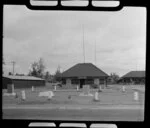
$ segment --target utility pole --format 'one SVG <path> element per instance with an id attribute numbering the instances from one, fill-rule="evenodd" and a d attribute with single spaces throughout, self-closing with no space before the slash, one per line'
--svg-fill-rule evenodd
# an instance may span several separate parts
<path id="1" fill-rule="evenodd" d="M 15 66 L 16 62 L 14 61 L 10 61 L 12 62 L 4 62 L 4 65 L 10 64 L 8 65 L 12 64 L 12 73 L 14 76 L 15 70 Z"/>

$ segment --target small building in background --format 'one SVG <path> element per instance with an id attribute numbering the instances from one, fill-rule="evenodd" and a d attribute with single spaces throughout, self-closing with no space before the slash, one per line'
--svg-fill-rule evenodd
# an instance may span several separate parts
<path id="1" fill-rule="evenodd" d="M 45 80 L 43 79 L 31 76 L 19 76 L 9 75 L 5 75 L 5 77 L 4 75 L 2 79 L 3 89 L 6 89 L 8 84 L 14 84 L 14 88 L 17 88 L 15 89 L 20 88 L 31 88 L 32 86 L 37 87 L 41 86 L 45 86 Z"/>
<path id="2" fill-rule="evenodd" d="M 121 77 L 121 79 L 119 81 L 126 84 L 145 84 L 145 71 L 130 71 L 130 72 Z"/>
<path id="3" fill-rule="evenodd" d="M 81 63 L 77 64 L 67 70 L 62 73 L 60 77 L 61 77 L 63 83 L 69 86 L 74 85 L 79 85 L 81 89 L 83 86 L 83 85 L 87 84 L 91 85 L 94 84 L 99 85 L 101 84 L 106 85 L 107 83 L 107 81 L 108 75 L 103 71 L 91 63 Z"/>

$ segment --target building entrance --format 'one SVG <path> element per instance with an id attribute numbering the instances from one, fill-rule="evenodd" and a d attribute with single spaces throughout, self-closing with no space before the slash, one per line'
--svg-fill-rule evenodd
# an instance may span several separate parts
<path id="1" fill-rule="evenodd" d="M 83 88 L 83 85 L 85 85 L 85 79 L 80 79 L 80 88 Z"/>

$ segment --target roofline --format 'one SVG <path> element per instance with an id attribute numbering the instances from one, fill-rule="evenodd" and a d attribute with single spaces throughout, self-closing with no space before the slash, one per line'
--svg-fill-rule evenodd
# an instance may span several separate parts
<path id="1" fill-rule="evenodd" d="M 108 76 L 63 76 L 60 78 L 77 78 L 81 77 L 94 78 L 107 77 L 110 77 Z"/>
<path id="2" fill-rule="evenodd" d="M 73 67 L 74 67 L 79 64 L 81 63 L 77 63 L 73 66 L 72 66 L 65 71 L 61 73 L 61 75 L 69 70 Z"/>
<path id="3" fill-rule="evenodd" d="M 92 63 L 78 63 L 73 66 L 67 69 L 66 71 L 62 72 L 60 77 L 65 77 L 65 78 L 69 76 L 62 76 L 62 74 L 63 74 L 72 68 L 80 64 L 90 64 L 100 71 L 106 75 L 107 76 L 93 76 L 96 77 L 109 77 L 109 75 L 102 70 L 100 69 Z M 93 77 L 91 76 L 82 76 L 85 77 Z M 79 77 L 77 76 L 70 76 L 73 77 Z"/>
<path id="4" fill-rule="evenodd" d="M 38 79 L 26 79 L 22 78 L 24 79 L 18 78 L 19 79 L 15 78 L 11 78 L 8 76 L 2 76 L 3 78 L 7 78 L 13 80 L 23 80 L 36 81 L 45 81 L 45 79 L 40 78 L 36 77 L 34 77 Z M 33 77 L 35 76 L 30 76 Z M 28 77 L 30 77 L 29 75 Z M 11 74 L 11 76 L 12 76 L 12 75 Z M 22 77 L 22 76 L 21 75 L 21 77 Z"/>
<path id="5" fill-rule="evenodd" d="M 123 77 L 132 72 L 147 72 L 143 70 L 138 70 L 138 71 L 134 70 L 133 71 L 130 71 L 121 77 L 121 78 L 139 78 L 139 77 Z M 144 76 L 145 77 L 145 76 Z M 140 78 L 141 78 L 141 77 Z"/>
<path id="6" fill-rule="evenodd" d="M 109 77 L 109 75 L 102 70 L 100 69 L 95 65 L 91 63 L 94 67 L 101 71 L 106 75 Z"/>

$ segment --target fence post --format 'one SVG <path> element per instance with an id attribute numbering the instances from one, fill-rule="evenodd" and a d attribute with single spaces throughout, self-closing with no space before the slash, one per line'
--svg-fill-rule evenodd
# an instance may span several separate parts
<path id="1" fill-rule="evenodd" d="M 77 84 L 77 91 L 79 91 L 79 86 Z"/>
<path id="2" fill-rule="evenodd" d="M 32 93 L 34 90 L 34 86 L 32 86 Z"/>
<path id="3" fill-rule="evenodd" d="M 56 85 L 54 85 L 54 89 L 56 92 L 57 88 Z"/>
<path id="4" fill-rule="evenodd" d="M 122 92 L 125 92 L 125 86 L 123 84 L 122 88 Z"/>
<path id="5" fill-rule="evenodd" d="M 95 101 L 99 101 L 98 92 L 95 92 L 94 99 Z"/>
<path id="6" fill-rule="evenodd" d="M 12 94 L 14 94 L 14 84 L 12 84 Z"/>

